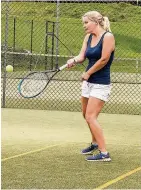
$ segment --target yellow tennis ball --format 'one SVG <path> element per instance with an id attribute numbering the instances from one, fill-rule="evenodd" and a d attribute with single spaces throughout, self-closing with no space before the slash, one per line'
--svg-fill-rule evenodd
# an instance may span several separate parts
<path id="1" fill-rule="evenodd" d="M 7 65 L 6 67 L 6 71 L 9 72 L 13 72 L 13 66 L 11 65 Z"/>

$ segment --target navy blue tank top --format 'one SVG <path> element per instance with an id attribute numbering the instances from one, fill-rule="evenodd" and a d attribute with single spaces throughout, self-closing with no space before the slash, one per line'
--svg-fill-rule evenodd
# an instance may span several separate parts
<path id="1" fill-rule="evenodd" d="M 86 69 L 87 72 L 101 57 L 102 53 L 102 47 L 104 35 L 108 32 L 105 32 L 102 36 L 97 45 L 93 47 L 91 47 L 92 34 L 90 34 L 87 44 L 86 54 L 85 52 L 86 59 L 87 57 L 89 61 L 87 68 Z M 88 82 L 92 83 L 101 84 L 107 85 L 110 84 L 110 67 L 112 63 L 114 56 L 114 50 L 111 54 L 108 62 L 103 68 L 96 72 L 92 74 L 88 80 Z"/>

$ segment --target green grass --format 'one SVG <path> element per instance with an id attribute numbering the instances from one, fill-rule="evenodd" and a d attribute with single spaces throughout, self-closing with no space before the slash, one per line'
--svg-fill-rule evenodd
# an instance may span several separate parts
<path id="1" fill-rule="evenodd" d="M 65 18 L 70 19 L 72 18 L 76 20 L 80 20 L 82 15 L 86 12 L 92 10 L 96 10 L 100 12 L 104 15 L 108 15 L 111 19 L 110 20 L 114 22 L 119 21 L 134 21 L 134 19 L 139 20 L 140 20 L 139 16 L 141 13 L 141 8 L 138 6 L 133 5 L 129 3 L 124 3 L 119 3 L 70 3 L 61 3 L 59 6 L 59 15 L 61 18 Z M 35 2 L 11 2 L 13 3 L 9 3 L 9 12 L 11 16 L 13 16 L 23 18 L 27 17 L 27 18 L 39 20 L 42 18 L 49 19 L 49 18 L 56 19 L 56 3 L 49 3 L 39 2 L 41 3 Z M 3 14 L 4 16 L 6 7 L 4 2 L 2 2 L 2 16 Z"/>
<path id="2" fill-rule="evenodd" d="M 27 154 L 11 159 L 2 162 L 2 184 L 2 189 L 94 189 L 140 166 L 140 151 L 139 147 L 140 143 L 140 116 L 119 115 L 101 114 L 98 119 L 103 128 L 106 140 L 107 148 L 111 155 L 112 159 L 112 163 L 101 163 L 85 162 L 85 156 L 80 154 L 80 150 L 88 145 L 91 140 L 89 130 L 80 112 L 41 111 L 37 110 L 7 109 L 2 109 L 2 159 L 12 156 L 19 155 L 23 153 Z M 105 189 L 140 189 L 139 172 L 137 172 L 109 186 Z M 132 135 L 134 129 L 134 139 Z M 31 153 L 27 153 L 30 151 L 36 151 Z M 46 148 L 43 151 L 42 148 Z M 42 149 L 39 151 L 35 150 Z"/>
<path id="3" fill-rule="evenodd" d="M 141 11 L 141 7 L 132 5 L 127 3 L 112 3 L 108 4 L 100 3 L 77 4 L 73 3 L 60 3 L 60 11 L 59 38 L 74 54 L 78 53 L 81 47 L 84 35 L 83 26 L 82 28 L 81 18 L 84 13 L 90 10 L 97 10 L 101 12 L 105 15 L 109 16 L 111 23 L 111 27 L 116 39 L 116 57 L 120 57 L 141 58 L 141 51 L 140 47 L 141 39 L 140 23 L 141 21 L 140 17 Z M 31 48 L 31 20 L 34 20 L 33 47 L 33 52 L 44 52 L 45 48 L 41 49 L 42 45 L 45 41 L 45 20 L 56 21 L 56 4 L 52 3 L 41 3 L 33 2 L 35 3 L 19 2 L 10 3 L 9 24 L 9 32 L 8 45 L 13 48 L 13 18 L 16 17 L 16 51 L 23 51 L 23 49 L 30 50 Z M 4 42 L 4 26 L 5 20 L 4 3 L 2 3 L 2 45 Z M 60 43 L 59 50 L 59 55 L 70 55 L 70 52 Z M 51 50 L 51 37 L 48 43 L 49 50 Z M 48 31 L 52 31 L 51 24 Z M 54 45 L 56 46 L 56 42 Z"/>

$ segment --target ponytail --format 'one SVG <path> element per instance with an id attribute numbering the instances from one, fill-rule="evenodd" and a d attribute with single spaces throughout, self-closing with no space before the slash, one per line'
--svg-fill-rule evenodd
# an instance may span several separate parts
<path id="1" fill-rule="evenodd" d="M 106 17 L 103 17 L 103 28 L 107 31 L 111 32 L 110 26 L 110 22 L 108 18 L 109 17 L 104 16 Z"/>

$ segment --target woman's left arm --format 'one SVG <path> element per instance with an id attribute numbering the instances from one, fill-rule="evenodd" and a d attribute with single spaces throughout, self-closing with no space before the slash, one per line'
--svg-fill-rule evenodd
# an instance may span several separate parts
<path id="1" fill-rule="evenodd" d="M 109 59 L 112 52 L 113 50 L 114 52 L 115 46 L 115 41 L 114 37 L 111 33 L 107 33 L 104 37 L 103 42 L 102 53 L 101 57 L 88 71 L 83 74 L 82 79 L 84 80 L 88 80 L 91 75 L 104 67 L 107 63 Z"/>

